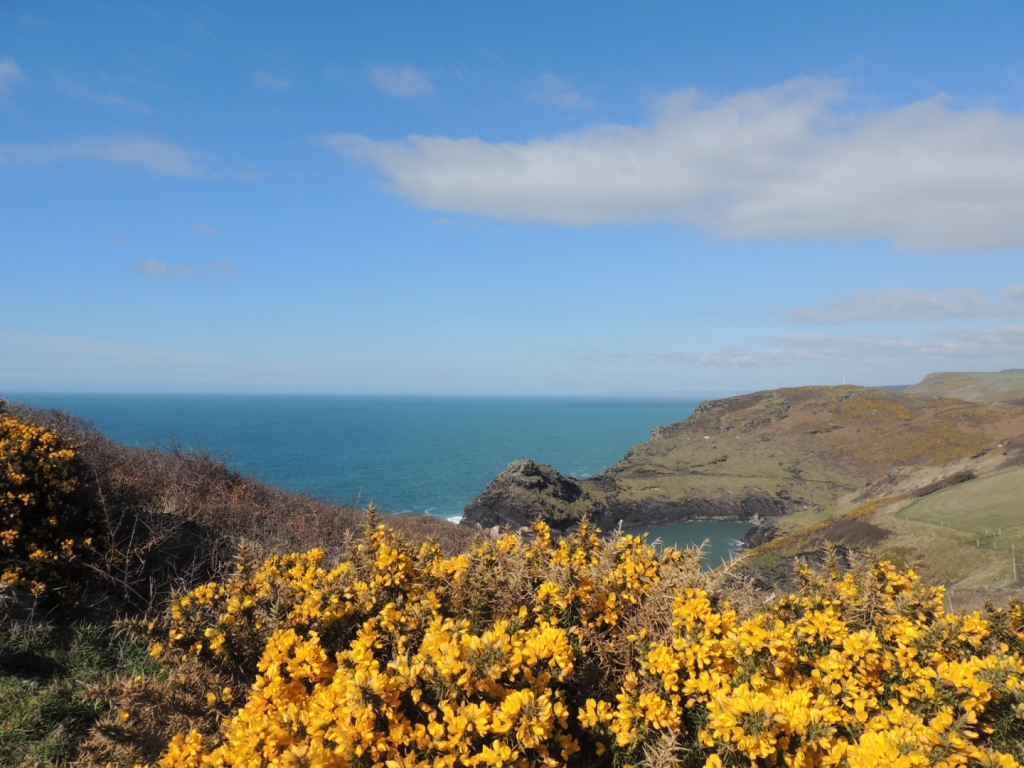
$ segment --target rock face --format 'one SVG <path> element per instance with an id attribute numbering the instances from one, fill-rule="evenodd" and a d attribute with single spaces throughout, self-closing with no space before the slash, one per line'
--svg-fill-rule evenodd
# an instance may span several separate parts
<path id="1" fill-rule="evenodd" d="M 540 516 L 556 528 L 566 528 L 585 514 L 606 531 L 621 523 L 628 528 L 698 519 L 749 520 L 756 516 L 767 521 L 797 510 L 824 508 L 849 493 L 904 467 L 941 465 L 991 448 L 1012 436 L 1024 433 L 1024 408 L 1008 403 L 983 404 L 852 386 L 779 389 L 702 403 L 686 421 L 658 428 L 649 441 L 631 449 L 623 459 L 604 473 L 582 480 L 565 477 L 552 468 L 527 460 L 514 461 L 466 508 L 462 523 L 484 527 L 529 525 Z"/>
<path id="2" fill-rule="evenodd" d="M 489 528 L 496 525 L 518 527 L 530 524 L 540 517 L 556 528 L 565 528 L 576 522 L 582 515 L 594 512 L 593 499 L 588 495 L 579 482 L 556 471 L 552 467 L 525 458 L 513 462 L 488 484 L 483 493 L 465 508 L 463 523 Z"/>

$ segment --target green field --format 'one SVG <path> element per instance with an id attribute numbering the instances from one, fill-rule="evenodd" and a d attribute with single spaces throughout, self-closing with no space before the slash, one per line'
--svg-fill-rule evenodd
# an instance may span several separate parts
<path id="1" fill-rule="evenodd" d="M 994 535 L 1001 529 L 1001 536 L 1016 539 L 1024 530 L 1024 468 L 1017 468 L 949 488 L 924 497 L 897 513 L 897 517 L 908 520 L 932 524 L 963 532 L 983 535 Z"/>

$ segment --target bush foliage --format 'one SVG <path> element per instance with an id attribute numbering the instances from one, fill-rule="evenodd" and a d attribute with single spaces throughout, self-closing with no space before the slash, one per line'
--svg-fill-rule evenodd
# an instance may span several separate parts
<path id="1" fill-rule="evenodd" d="M 92 560 L 101 541 L 101 522 L 96 510 L 83 502 L 84 473 L 74 445 L 63 439 L 54 430 L 4 415 L 0 411 L 0 581 L 27 588 L 35 595 L 41 595 L 48 590 L 69 588 L 66 569 L 81 559 Z"/>
<path id="2" fill-rule="evenodd" d="M 600 537 L 588 526 L 556 542 L 544 524 L 537 524 L 532 540 L 509 534 L 451 558 L 432 545 L 411 546 L 381 525 L 340 564 L 327 568 L 319 551 L 275 558 L 180 597 L 153 630 L 160 638 L 151 650 L 171 665 L 199 657 L 222 671 L 224 687 L 209 692 L 211 707 L 230 702 L 239 707 L 214 734 L 195 730 L 173 737 L 160 766 L 269 765 L 427 767 L 602 765 L 898 765 L 1016 765 L 1021 752 L 1024 664 L 1024 612 L 1019 604 L 987 616 L 946 614 L 941 589 L 924 587 L 914 573 L 865 560 L 843 574 L 832 557 L 820 572 L 803 570 L 804 590 L 755 609 L 729 597 L 726 575 L 702 572 L 696 552 L 654 549 L 635 536 Z M 248 690 L 235 682 L 252 672 Z"/>

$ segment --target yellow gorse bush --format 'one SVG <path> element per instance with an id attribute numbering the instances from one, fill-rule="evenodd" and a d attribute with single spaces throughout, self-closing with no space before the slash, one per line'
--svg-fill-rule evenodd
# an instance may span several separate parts
<path id="1" fill-rule="evenodd" d="M 0 580 L 30 589 L 34 594 L 42 594 L 48 587 L 67 582 L 60 570 L 84 554 L 93 552 L 101 530 L 95 513 L 78 502 L 83 483 L 82 470 L 73 448 L 53 430 L 4 415 L 0 404 Z"/>
<path id="2" fill-rule="evenodd" d="M 692 551 L 657 550 L 631 535 L 602 540 L 588 525 L 557 542 L 542 522 L 530 540 L 509 534 L 448 559 L 433 545 L 407 546 L 384 526 L 374 527 L 346 562 L 327 568 L 319 551 L 272 558 L 177 598 L 165 620 L 154 624 L 153 654 L 169 660 L 199 657 L 235 676 L 254 673 L 238 708 L 212 738 L 195 731 L 174 737 L 159 765 L 370 766 L 377 768 L 451 768 L 455 766 L 672 765 L 902 766 L 1019 765 L 1024 718 L 1024 610 L 1016 604 L 1003 611 L 958 617 L 944 612 L 942 589 L 923 587 L 915 573 L 868 561 L 844 573 L 830 559 L 821 573 L 803 570 L 804 590 L 742 617 Z"/>

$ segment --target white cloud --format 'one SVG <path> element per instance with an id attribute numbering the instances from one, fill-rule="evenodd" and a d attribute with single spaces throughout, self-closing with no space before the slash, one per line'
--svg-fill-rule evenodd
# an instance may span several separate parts
<path id="1" fill-rule="evenodd" d="M 215 227 L 211 225 L 203 223 L 198 223 L 193 226 L 193 232 L 202 234 L 217 235 L 221 234 L 221 231 Z"/>
<path id="2" fill-rule="evenodd" d="M 434 87 L 427 73 L 414 67 L 408 66 L 374 66 L 369 68 L 368 75 L 370 83 L 388 95 L 394 97 L 408 97 L 434 94 Z"/>
<path id="3" fill-rule="evenodd" d="M 573 89 L 567 81 L 550 73 L 542 73 L 536 80 L 530 93 L 530 98 L 539 103 L 550 103 L 561 109 L 592 106 L 592 102 Z"/>
<path id="4" fill-rule="evenodd" d="M 822 334 L 784 334 L 771 337 L 764 348 L 746 348 L 734 347 L 708 352 L 671 351 L 645 353 L 646 357 L 674 362 L 721 367 L 761 367 L 807 363 L 895 363 L 915 360 L 944 365 L 958 365 L 966 362 L 987 361 L 998 366 L 997 360 L 1009 358 L 1019 360 L 1024 353 L 1024 325 L 1012 325 L 988 329 L 958 329 L 939 331 L 923 339 L 884 335 L 837 336 Z"/>
<path id="5" fill-rule="evenodd" d="M 954 110 L 939 96 L 892 109 L 857 113 L 843 108 L 845 94 L 839 82 L 825 78 L 806 77 L 712 102 L 689 90 L 665 98 L 652 126 L 609 125 L 527 142 L 490 143 L 482 139 L 410 136 L 403 140 L 377 141 L 360 135 L 336 134 L 323 140 L 339 152 L 372 162 L 392 180 L 391 190 L 424 208 L 513 220 L 582 225 L 662 219 L 686 223 L 726 238 L 764 238 L 773 240 L 887 238 L 900 248 L 929 251 L 998 249 L 1024 247 L 1024 118 L 989 108 Z"/>
<path id="6" fill-rule="evenodd" d="M 199 275 L 200 271 L 194 267 L 186 265 L 175 267 L 171 267 L 164 262 L 153 259 L 148 259 L 131 265 L 133 268 L 146 274 L 155 277 L 194 276 Z"/>
<path id="7" fill-rule="evenodd" d="M 24 74 L 12 57 L 8 56 L 4 56 L 0 61 L 0 101 L 4 101 L 12 88 L 13 84 L 24 79 Z"/>
<path id="8" fill-rule="evenodd" d="M 260 89 L 278 91 L 291 89 L 294 86 L 291 80 L 285 77 L 278 77 L 266 71 L 257 71 L 250 74 L 250 79 L 254 86 Z"/>
<path id="9" fill-rule="evenodd" d="M 112 137 L 84 138 L 38 144 L 0 144 L 0 166 L 21 164 L 52 163 L 70 160 L 90 160 L 139 167 L 155 175 L 216 179 L 228 176 L 245 181 L 256 181 L 262 178 L 262 170 L 247 164 L 227 168 L 205 153 L 179 147 L 161 138 L 137 135 L 120 135 Z"/>
<path id="10" fill-rule="evenodd" d="M 838 324 L 861 321 L 904 320 L 939 320 L 955 318 L 1000 317 L 1024 316 L 1024 284 L 1002 289 L 1003 301 L 989 302 L 978 289 L 965 288 L 937 291 L 892 288 L 884 290 L 868 290 L 858 292 L 846 299 L 817 306 L 792 310 L 788 314 L 793 321 L 817 324 Z"/>
<path id="11" fill-rule="evenodd" d="M 88 89 L 83 85 L 58 74 L 55 79 L 59 88 L 68 95 L 77 98 L 83 98 L 97 105 L 119 107 L 135 113 L 148 115 L 152 114 L 152 108 L 143 103 L 136 102 L 116 94 L 98 94 Z"/>

